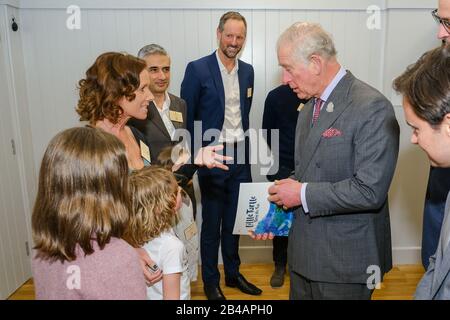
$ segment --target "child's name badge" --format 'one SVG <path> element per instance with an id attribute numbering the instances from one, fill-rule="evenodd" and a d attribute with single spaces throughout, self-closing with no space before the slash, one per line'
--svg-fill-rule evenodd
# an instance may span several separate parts
<path id="1" fill-rule="evenodd" d="M 194 236 L 197 234 L 197 226 L 195 221 L 194 220 L 184 231 L 185 237 L 188 241 Z"/>
<path id="2" fill-rule="evenodd" d="M 253 97 L 252 96 L 252 88 L 251 87 L 247 89 L 247 98 Z"/>
<path id="3" fill-rule="evenodd" d="M 151 162 L 150 152 L 149 148 L 144 142 L 140 141 L 140 144 L 141 156 L 148 161 Z"/>
<path id="4" fill-rule="evenodd" d="M 173 121 L 182 123 L 183 121 L 183 116 L 181 112 L 174 111 L 170 110 L 169 113 L 170 120 Z"/>

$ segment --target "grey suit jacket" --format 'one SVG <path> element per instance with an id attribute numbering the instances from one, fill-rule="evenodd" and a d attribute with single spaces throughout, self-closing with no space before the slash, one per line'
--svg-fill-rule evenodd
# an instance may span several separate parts
<path id="1" fill-rule="evenodd" d="M 130 119 L 129 124 L 133 126 L 143 133 L 146 138 L 150 152 L 151 159 L 153 163 L 157 160 L 158 156 L 162 150 L 166 147 L 174 145 L 156 106 L 153 102 L 149 102 L 147 120 Z M 169 93 L 169 95 L 171 102 L 169 108 L 169 110 L 181 112 L 183 118 L 183 122 L 171 121 L 176 129 L 186 129 L 187 114 L 186 103 L 184 100 Z"/>
<path id="2" fill-rule="evenodd" d="M 450 226 L 450 221 L 446 221 L 446 219 L 450 219 L 449 213 L 450 209 L 450 193 L 449 193 L 446 201 L 444 221 L 440 235 L 439 243 L 435 254 L 430 258 L 430 262 L 427 271 L 419 283 L 415 293 L 415 299 L 422 300 L 450 300 L 450 244 L 443 252 L 442 238 Z"/>
<path id="3" fill-rule="evenodd" d="M 382 275 L 391 269 L 392 263 L 390 224 L 388 204 L 388 191 L 396 165 L 399 145 L 399 128 L 391 103 L 378 91 L 354 77 L 349 71 L 338 84 L 323 107 L 317 123 L 311 128 L 313 101 L 308 102 L 299 113 L 296 131 L 295 162 L 295 180 L 308 183 L 305 195 L 309 213 L 305 213 L 302 206 L 295 210 L 295 217 L 289 236 L 289 263 L 292 270 L 313 281 L 337 283 L 366 283 L 372 273 L 368 273 L 368 266 L 379 266 Z M 335 106 L 331 109 L 330 102 Z"/>

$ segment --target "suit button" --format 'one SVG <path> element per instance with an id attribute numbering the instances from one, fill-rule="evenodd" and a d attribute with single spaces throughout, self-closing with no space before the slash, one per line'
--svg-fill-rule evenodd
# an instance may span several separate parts
<path id="1" fill-rule="evenodd" d="M 317 162 L 316 165 L 317 168 L 320 168 L 320 163 Z"/>

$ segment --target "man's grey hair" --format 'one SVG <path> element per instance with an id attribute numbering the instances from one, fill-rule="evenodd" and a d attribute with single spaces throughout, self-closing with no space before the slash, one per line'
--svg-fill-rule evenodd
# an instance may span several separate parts
<path id="1" fill-rule="evenodd" d="M 336 56 L 337 52 L 334 45 L 331 35 L 324 30 L 319 24 L 316 23 L 300 22 L 295 23 L 282 33 L 278 40 L 277 45 L 278 50 L 283 46 L 291 46 L 293 57 L 296 61 L 300 61 L 304 63 L 308 62 L 310 57 L 314 54 L 318 55 L 328 60 Z"/>
<path id="2" fill-rule="evenodd" d="M 138 57 L 142 59 L 150 55 L 158 54 L 160 55 L 169 56 L 166 50 L 161 46 L 157 44 L 150 44 L 141 48 L 138 53 Z"/>

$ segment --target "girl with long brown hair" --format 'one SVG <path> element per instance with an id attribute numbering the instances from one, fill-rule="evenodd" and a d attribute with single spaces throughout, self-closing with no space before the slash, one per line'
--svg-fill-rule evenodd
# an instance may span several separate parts
<path id="1" fill-rule="evenodd" d="M 124 146 L 116 137 L 101 130 L 89 127 L 69 129 L 57 134 L 50 142 L 44 154 L 40 169 L 38 190 L 32 217 L 32 226 L 35 254 L 32 264 L 37 299 L 145 299 L 145 282 L 136 251 L 127 243 L 121 239 L 128 225 L 130 212 L 130 203 L 128 189 L 128 164 Z"/>

